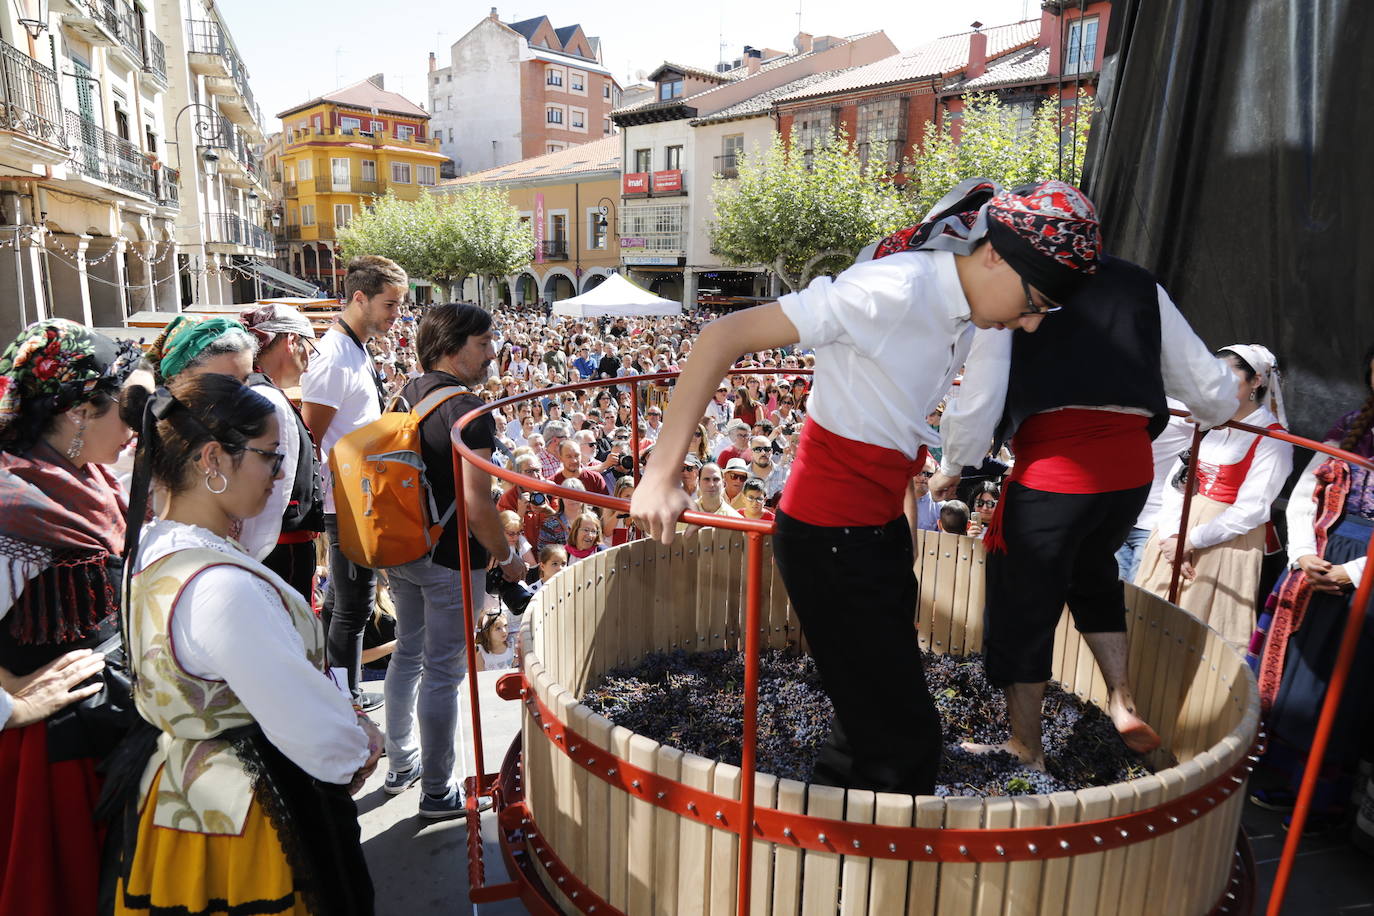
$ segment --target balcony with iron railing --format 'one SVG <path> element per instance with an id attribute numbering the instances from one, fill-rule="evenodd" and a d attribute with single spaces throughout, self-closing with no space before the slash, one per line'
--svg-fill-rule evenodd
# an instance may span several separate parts
<path id="1" fill-rule="evenodd" d="M 248 71 L 242 60 L 232 47 L 221 25 L 215 20 L 192 20 L 187 23 L 189 61 L 192 71 L 206 76 L 206 88 L 220 97 L 220 105 L 237 123 L 261 135 L 261 111 L 250 89 Z"/>
<path id="2" fill-rule="evenodd" d="M 379 179 L 363 179 L 356 176 L 350 175 L 347 180 L 339 180 L 331 175 L 319 175 L 314 180 L 315 189 L 317 193 L 347 193 L 363 195 L 380 195 L 385 193 L 386 187 L 386 182 Z"/>
<path id="3" fill-rule="evenodd" d="M 143 29 L 143 56 L 142 73 L 160 82 L 164 87 L 167 83 L 167 72 L 165 43 L 150 29 Z"/>
<path id="4" fill-rule="evenodd" d="M 179 182 L 180 174 L 178 170 L 164 165 L 154 171 L 154 189 L 158 206 L 170 209 L 179 209 Z"/>
<path id="5" fill-rule="evenodd" d="M 288 240 L 299 240 L 301 237 L 301 226 L 298 224 L 288 224 L 282 227 L 282 236 Z"/>
<path id="6" fill-rule="evenodd" d="M 323 140 L 351 144 L 366 142 L 376 145 L 398 146 L 410 149 L 439 152 L 439 142 L 436 138 L 402 137 L 391 132 L 381 131 L 376 132 L 350 128 L 320 129 L 307 127 L 288 130 L 286 138 L 286 148 L 289 149 L 300 144 L 313 143 Z"/>
<path id="7" fill-rule="evenodd" d="M 71 142 L 58 98 L 58 86 L 55 71 L 0 39 L 0 91 L 4 92 L 0 104 L 0 131 L 13 132 L 28 141 L 17 144 L 7 136 L 0 145 L 9 149 L 21 144 L 24 157 L 49 165 L 59 164 L 68 158 Z"/>
<path id="8" fill-rule="evenodd" d="M 125 0 L 114 0 L 114 15 L 117 26 L 117 37 L 120 43 L 114 48 L 124 55 L 129 63 L 136 69 L 141 68 L 144 63 L 144 54 L 143 41 L 137 15 L 133 7 Z"/>
<path id="9" fill-rule="evenodd" d="M 738 177 L 738 156 L 735 154 L 725 154 L 714 157 L 714 173 L 721 178 L 734 178 Z"/>
<path id="10" fill-rule="evenodd" d="M 274 251 L 274 243 L 270 233 L 264 228 L 232 211 L 205 214 L 205 240 L 209 244 L 233 245 L 251 248 L 265 252 Z"/>
<path id="11" fill-rule="evenodd" d="M 543 258 L 547 261 L 567 261 L 569 256 L 567 239 L 560 238 L 556 239 L 542 241 L 542 248 Z"/>
<path id="12" fill-rule="evenodd" d="M 75 146 L 69 161 L 72 168 L 80 174 L 133 195 L 156 201 L 154 174 L 149 157 L 135 145 L 71 111 L 66 111 L 67 130 Z"/>
<path id="13" fill-rule="evenodd" d="M 51 6 L 53 12 L 60 12 L 63 27 L 96 46 L 113 48 L 120 44 L 120 15 L 114 0 L 54 0 Z"/>

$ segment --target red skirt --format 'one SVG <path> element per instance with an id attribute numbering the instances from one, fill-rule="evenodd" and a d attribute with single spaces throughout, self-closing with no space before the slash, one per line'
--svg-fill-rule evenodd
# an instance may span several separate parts
<path id="1" fill-rule="evenodd" d="M 94 760 L 82 759 L 49 763 L 45 722 L 21 728 L 0 731 L 0 875 L 0 916 L 92 916 L 96 914 L 102 837 L 92 817 L 100 789 Z"/>

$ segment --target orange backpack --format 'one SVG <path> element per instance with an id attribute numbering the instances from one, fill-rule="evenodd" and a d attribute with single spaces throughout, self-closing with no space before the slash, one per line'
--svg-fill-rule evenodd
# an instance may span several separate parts
<path id="1" fill-rule="evenodd" d="M 436 389 L 410 410 L 396 411 L 397 400 L 379 419 L 342 437 L 334 446 L 329 458 L 337 515 L 339 548 L 352 563 L 377 570 L 410 563 L 431 553 L 456 508 L 454 504 L 440 517 L 425 475 L 420 432 L 421 423 L 444 402 L 470 390 L 459 385 Z"/>

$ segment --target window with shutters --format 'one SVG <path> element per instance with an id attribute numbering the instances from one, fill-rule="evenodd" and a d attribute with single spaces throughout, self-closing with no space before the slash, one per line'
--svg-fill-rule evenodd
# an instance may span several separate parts
<path id="1" fill-rule="evenodd" d="M 858 106 L 855 140 L 861 163 L 867 167 L 878 170 L 892 170 L 898 165 L 907 139 L 907 101 L 899 96 L 864 103 Z"/>

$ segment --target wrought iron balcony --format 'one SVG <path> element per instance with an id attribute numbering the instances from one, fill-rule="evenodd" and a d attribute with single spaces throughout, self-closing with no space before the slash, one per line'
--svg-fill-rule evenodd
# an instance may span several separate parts
<path id="1" fill-rule="evenodd" d="M 154 189 L 153 171 L 149 159 L 138 147 L 71 111 L 66 111 L 67 129 L 76 146 L 70 161 L 72 167 L 81 174 L 150 200 L 158 199 Z"/>
<path id="2" fill-rule="evenodd" d="M 145 29 L 143 35 L 144 39 L 143 50 L 143 70 L 154 75 L 165 83 L 167 79 L 165 44 L 151 29 Z"/>
<path id="3" fill-rule="evenodd" d="M 351 175 L 347 181 L 336 181 L 332 175 L 319 175 L 314 178 L 316 193 L 348 193 L 364 195 L 379 195 L 385 193 L 386 185 L 383 180 L 367 180 Z"/>
<path id="4" fill-rule="evenodd" d="M 43 65 L 6 42 L 0 41 L 0 83 L 3 89 L 3 100 L 0 104 L 0 128 L 26 135 L 35 140 L 57 147 L 69 149 L 72 144 L 59 103 L 56 75 L 52 69 Z"/>
<path id="5" fill-rule="evenodd" d="M 144 62 L 144 50 L 136 13 L 131 5 L 125 0 L 118 0 L 114 4 L 114 16 L 117 26 L 117 36 L 121 45 L 127 52 L 134 63 L 141 67 Z"/>
<path id="6" fill-rule="evenodd" d="M 298 240 L 301 236 L 301 226 L 298 224 L 289 224 L 283 227 L 284 231 L 284 237 L 289 240 Z"/>
<path id="7" fill-rule="evenodd" d="M 160 206 L 168 208 L 179 208 L 179 170 L 164 165 L 154 172 L 154 186 L 157 202 Z"/>
<path id="8" fill-rule="evenodd" d="M 553 240 L 547 240 L 542 243 L 543 256 L 545 260 L 564 261 L 568 260 L 568 244 L 566 239 L 555 239 Z"/>
<path id="9" fill-rule="evenodd" d="M 735 154 L 727 154 L 714 157 L 714 171 L 716 175 L 722 178 L 734 178 L 738 177 L 738 156 Z"/>
<path id="10" fill-rule="evenodd" d="M 207 243 L 218 244 L 230 244 L 253 248 L 264 251 L 272 251 L 275 247 L 269 231 L 233 212 L 206 213 L 205 220 L 205 236 Z"/>

